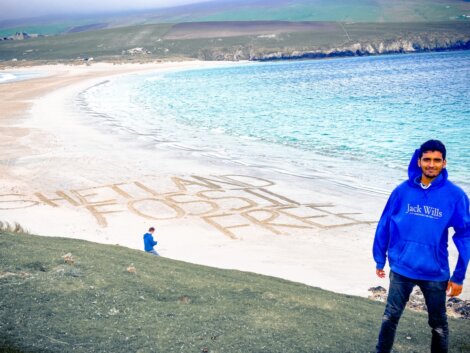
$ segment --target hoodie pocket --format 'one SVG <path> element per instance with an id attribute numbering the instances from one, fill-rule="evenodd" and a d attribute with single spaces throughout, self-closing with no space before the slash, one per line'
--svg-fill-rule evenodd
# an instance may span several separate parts
<path id="1" fill-rule="evenodd" d="M 441 273 L 441 269 L 436 253 L 436 247 L 427 244 L 423 244 L 412 242 L 406 242 L 401 253 L 398 261 L 398 265 L 406 268 L 418 274 L 436 275 Z"/>

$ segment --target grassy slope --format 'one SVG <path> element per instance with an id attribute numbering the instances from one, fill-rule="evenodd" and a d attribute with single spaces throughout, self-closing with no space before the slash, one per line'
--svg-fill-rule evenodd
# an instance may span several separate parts
<path id="1" fill-rule="evenodd" d="M 35 60 L 74 59 L 78 57 L 82 57 L 98 56 L 102 57 L 113 56 L 119 56 L 125 50 L 137 47 L 147 47 L 148 44 L 154 45 L 158 44 L 158 40 L 167 32 L 171 25 L 164 24 L 162 25 L 148 25 L 109 29 L 79 33 L 75 33 L 64 35 L 33 39 L 22 41 L 10 41 L 0 42 L 0 60 L 11 60 L 12 55 L 19 59 Z"/>
<path id="2" fill-rule="evenodd" d="M 195 21 L 233 21 L 240 20 L 244 21 L 263 20 L 311 21 L 345 21 L 343 20 L 366 22 L 378 21 L 381 13 L 380 8 L 371 4 L 355 3 L 351 2 L 347 3 L 337 1 L 333 3 L 332 1 L 315 4 L 298 2 L 292 4 L 288 3 L 283 6 L 274 7 L 268 6 L 248 7 L 215 13 L 210 15 L 197 17 Z"/>
<path id="3" fill-rule="evenodd" d="M 275 38 L 261 38 L 257 35 L 219 38 L 215 32 L 213 38 L 182 40 L 167 40 L 164 36 L 171 28 L 172 24 L 145 25 L 110 29 L 19 41 L 8 41 L 0 42 L 0 61 L 8 61 L 14 58 L 21 60 L 72 60 L 77 58 L 91 57 L 102 60 L 117 59 L 160 59 L 181 57 L 192 58 L 201 58 L 201 52 L 214 49 L 229 50 L 236 48 L 282 51 L 287 49 L 302 50 L 312 50 L 340 46 L 348 42 L 365 41 L 383 41 L 389 39 L 404 37 L 414 34 L 434 33 L 438 36 L 455 36 L 470 35 L 470 26 L 464 22 L 444 22 L 440 23 L 354 23 L 341 25 L 332 23 L 328 30 L 321 29 L 307 32 L 287 33 L 279 35 Z M 139 57 L 127 55 L 122 55 L 123 51 L 137 47 L 142 47 L 151 53 Z M 344 30 L 348 31 L 348 39 Z"/>
<path id="4" fill-rule="evenodd" d="M 303 285 L 274 278 L 236 271 L 220 270 L 152 256 L 143 252 L 116 246 L 107 246 L 75 240 L 0 233 L 0 352 L 202 352 L 264 352 L 268 353 L 309 352 L 373 352 L 384 305 L 360 298 L 336 294 Z M 427 352 L 430 336 L 425 315 L 407 311 L 401 321 L 397 337 L 396 347 L 399 351 Z M 451 352 L 469 352 L 468 322 L 451 320 Z M 73 265 L 65 264 L 61 256 L 69 252 L 73 254 L 75 261 Z M 137 273 L 127 273 L 127 267 L 133 263 Z"/>
<path id="5" fill-rule="evenodd" d="M 244 6 L 240 5 L 231 9 L 226 9 L 206 15 L 196 13 L 191 21 L 197 20 L 201 21 L 214 20 L 222 21 L 233 20 L 278 20 L 301 21 L 344 21 L 367 22 L 425 22 L 446 21 L 458 18 L 462 15 L 467 13 L 470 8 L 470 4 L 457 0 L 358 0 L 354 1 L 348 0 L 306 0 L 286 1 L 258 0 Z"/>
<path id="6" fill-rule="evenodd" d="M 161 9 L 120 13 L 99 14 L 95 15 L 58 16 L 48 19 L 43 18 L 0 23 L 0 36 L 7 36 L 21 31 L 30 33 L 51 34 L 65 33 L 68 29 L 78 26 L 95 23 L 106 23 L 111 27 L 138 24 L 194 22 L 209 21 L 243 21 L 266 20 L 301 21 L 340 21 L 363 22 L 431 22 L 455 20 L 463 20 L 462 15 L 470 14 L 470 3 L 460 0 L 336 0 L 293 0 L 289 1 L 271 0 L 260 0 L 221 2 L 217 0 L 211 2 Z"/>

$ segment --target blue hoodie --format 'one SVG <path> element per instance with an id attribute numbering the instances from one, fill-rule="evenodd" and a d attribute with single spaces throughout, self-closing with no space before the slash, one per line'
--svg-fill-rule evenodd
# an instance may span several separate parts
<path id="1" fill-rule="evenodd" d="M 419 150 L 416 150 L 410 162 L 408 170 L 409 179 L 398 186 L 391 194 L 378 224 L 373 245 L 373 255 L 378 269 L 383 269 L 388 255 L 389 263 L 391 270 L 409 278 L 420 280 L 445 281 L 449 280 L 450 274 L 448 256 L 448 230 L 451 226 L 455 232 L 453 239 L 459 253 L 457 264 L 451 279 L 454 283 L 463 284 L 470 257 L 470 226 L 469 199 L 463 190 L 448 180 L 447 170 L 443 169 L 439 176 L 432 182 L 429 188 L 423 189 L 420 184 L 422 172 L 418 164 Z"/>
<path id="2" fill-rule="evenodd" d="M 143 237 L 144 243 L 144 250 L 146 251 L 150 251 L 154 250 L 154 246 L 157 245 L 157 241 L 154 241 L 153 235 L 152 234 L 148 232 L 149 233 L 145 233 Z"/>

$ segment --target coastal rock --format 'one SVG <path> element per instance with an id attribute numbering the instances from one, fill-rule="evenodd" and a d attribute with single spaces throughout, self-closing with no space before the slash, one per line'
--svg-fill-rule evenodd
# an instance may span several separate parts
<path id="1" fill-rule="evenodd" d="M 363 56 L 385 54 L 436 51 L 459 50 L 470 49 L 470 36 L 454 36 L 450 37 L 431 33 L 424 35 L 411 35 L 404 38 L 395 38 L 386 40 L 365 42 L 349 42 L 340 47 L 312 48 L 308 50 L 291 49 L 270 51 L 265 48 L 258 48 L 239 46 L 229 48 L 225 47 L 221 48 L 203 48 L 198 51 L 197 58 L 201 60 L 213 60 L 217 61 L 228 60 L 235 61 L 240 60 L 263 61 L 280 60 L 303 59 L 315 59 L 335 57 Z"/>
<path id="2" fill-rule="evenodd" d="M 447 314 L 452 317 L 456 318 L 465 319 L 470 319 L 470 300 L 463 300 L 459 298 L 449 298 L 446 305 L 447 309 Z M 415 288 L 415 290 L 413 291 L 407 304 L 407 308 L 408 308 L 414 311 L 423 312 L 427 312 L 427 308 L 425 302 L 424 296 L 419 288 Z M 371 287 L 368 291 L 372 293 L 368 298 L 375 301 L 386 302 L 387 296 L 387 292 L 385 288 L 380 286 L 376 287 Z"/>
<path id="3" fill-rule="evenodd" d="M 470 49 L 470 36 L 448 37 L 431 33 L 426 35 L 412 35 L 406 38 L 398 38 L 386 40 L 378 42 L 356 42 L 346 43 L 344 46 L 325 49 L 315 49 L 303 51 L 285 51 L 267 52 L 259 51 L 250 55 L 249 60 L 261 61 L 295 59 L 305 59 L 335 57 L 359 56 L 400 53 L 405 53 L 435 51 L 458 50 Z"/>
<path id="4" fill-rule="evenodd" d="M 455 298 L 450 298 L 447 302 L 448 313 L 449 311 L 453 313 L 455 317 L 460 317 L 464 319 L 470 319 L 470 300 L 464 300 L 454 297 Z"/>
<path id="5" fill-rule="evenodd" d="M 61 257 L 64 261 L 66 264 L 73 265 L 75 262 L 75 260 L 72 254 L 70 253 L 68 253 L 66 254 Z"/>
<path id="6" fill-rule="evenodd" d="M 376 301 L 385 302 L 387 297 L 387 291 L 384 287 L 378 286 L 376 287 L 372 287 L 367 290 L 371 292 L 371 294 L 368 298 Z"/>
<path id="7" fill-rule="evenodd" d="M 381 286 L 376 286 L 378 287 L 372 287 L 368 289 L 373 295 L 382 295 L 387 293 L 385 292 L 387 292 L 385 288 Z"/>
<path id="8" fill-rule="evenodd" d="M 251 49 L 246 47 L 241 46 L 237 46 L 232 48 L 228 48 L 200 49 L 198 52 L 197 57 L 199 60 L 218 61 L 231 61 L 248 60 L 252 56 L 250 52 Z"/>

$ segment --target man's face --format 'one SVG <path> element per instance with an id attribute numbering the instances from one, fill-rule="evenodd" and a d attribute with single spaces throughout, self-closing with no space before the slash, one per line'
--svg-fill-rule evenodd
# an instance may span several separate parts
<path id="1" fill-rule="evenodd" d="M 422 157 L 418 160 L 418 165 L 421 169 L 423 174 L 426 178 L 433 179 L 437 177 L 441 173 L 442 169 L 446 167 L 446 162 L 443 158 L 442 153 L 438 151 L 428 151 L 423 153 Z"/>

